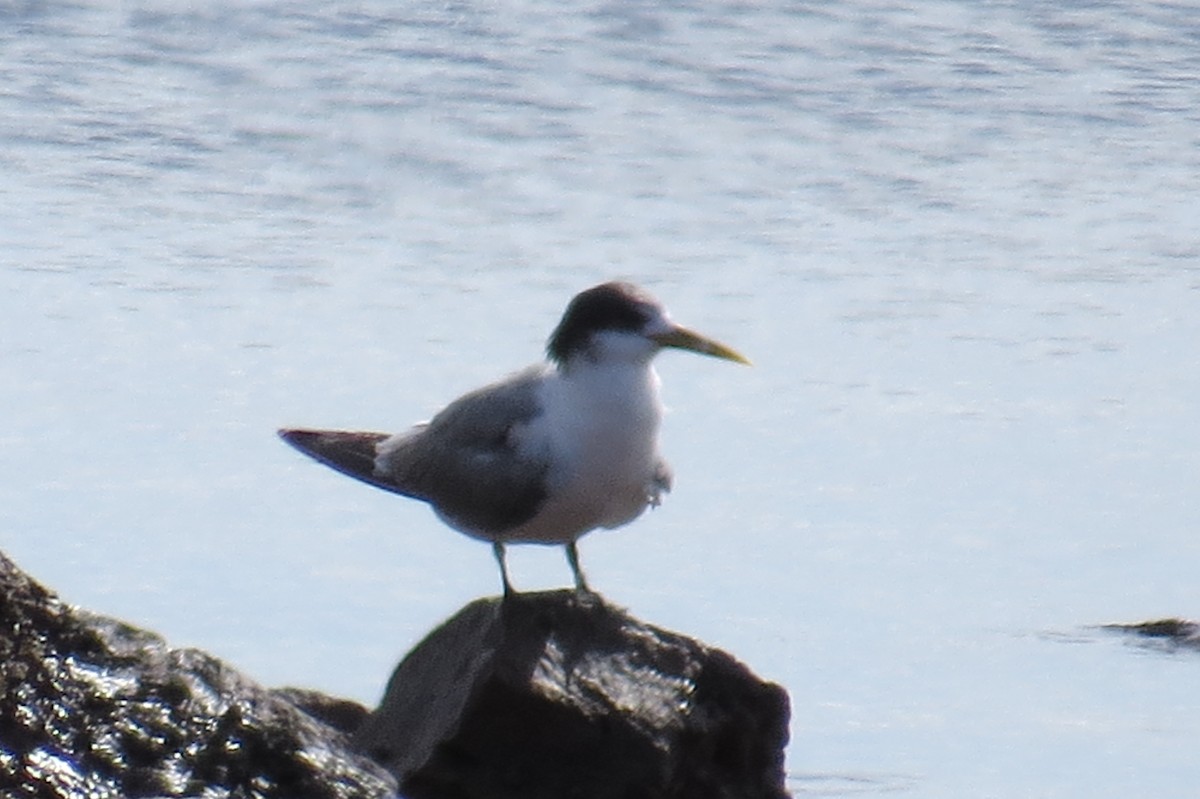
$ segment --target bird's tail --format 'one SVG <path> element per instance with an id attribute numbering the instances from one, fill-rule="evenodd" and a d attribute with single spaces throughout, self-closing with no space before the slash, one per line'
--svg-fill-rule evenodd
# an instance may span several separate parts
<path id="1" fill-rule="evenodd" d="M 282 429 L 277 431 L 282 439 L 306 455 L 344 474 L 389 490 L 395 490 L 394 486 L 389 485 L 376 474 L 376 461 L 379 443 L 388 438 L 390 434 L 375 432 L 339 431 L 300 429 Z"/>

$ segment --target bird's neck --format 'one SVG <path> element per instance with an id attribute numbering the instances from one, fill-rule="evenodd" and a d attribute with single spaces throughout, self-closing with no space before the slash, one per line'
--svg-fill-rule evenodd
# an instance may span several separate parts
<path id="1" fill-rule="evenodd" d="M 628 413 L 656 426 L 661 414 L 659 395 L 659 378 L 648 359 L 621 359 L 599 360 L 584 357 L 570 360 L 559 366 L 558 375 L 567 393 L 574 396 L 579 404 L 605 409 L 611 413 Z"/>

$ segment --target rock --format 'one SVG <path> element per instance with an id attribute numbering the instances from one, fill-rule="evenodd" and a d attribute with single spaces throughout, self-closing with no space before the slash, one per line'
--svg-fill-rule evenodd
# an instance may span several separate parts
<path id="1" fill-rule="evenodd" d="M 1139 623 L 1118 623 L 1102 625 L 1102 629 L 1137 636 L 1142 643 L 1171 651 L 1186 649 L 1200 651 L 1200 623 L 1177 618 L 1165 618 Z"/>
<path id="2" fill-rule="evenodd" d="M 783 751 L 787 740 L 788 698 L 782 687 L 759 680 L 731 656 L 690 639 L 649 626 L 591 596 L 562 591 L 474 601 L 432 633 L 407 656 L 393 674 L 382 703 L 353 738 L 354 746 L 388 768 L 411 799 L 614 797 L 722 797 L 748 799 L 785 797 Z"/>
<path id="3" fill-rule="evenodd" d="M 366 709 L 308 691 L 267 691 L 209 654 L 190 649 L 172 649 L 153 634 L 69 607 L 23 573 L 0 552 L 0 789 L 6 799 L 64 797 L 120 798 L 201 796 L 207 799 L 277 797 L 366 799 L 394 795 L 395 782 L 387 773 L 348 748 L 344 731 L 358 726 Z"/>
<path id="4" fill-rule="evenodd" d="M 787 739 L 788 699 L 781 687 L 757 679 L 731 656 L 682 636 L 651 627 L 593 597 L 565 591 L 474 601 L 431 634 L 396 669 L 381 707 L 369 714 L 359 705 L 302 689 L 267 690 L 203 651 L 171 648 L 154 634 L 68 606 L 24 574 L 0 553 L 0 790 L 5 799 L 156 797 L 358 799 L 393 796 L 399 781 L 409 799 L 673 797 L 784 798 L 783 749 Z"/>

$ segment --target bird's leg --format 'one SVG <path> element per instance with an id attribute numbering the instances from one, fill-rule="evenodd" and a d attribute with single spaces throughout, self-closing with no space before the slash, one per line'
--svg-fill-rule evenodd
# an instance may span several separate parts
<path id="1" fill-rule="evenodd" d="M 576 541 L 573 540 L 565 545 L 567 558 L 574 575 L 576 588 L 577 592 L 590 594 L 593 593 L 586 581 L 579 563 L 579 558 Z"/>
<path id="2" fill-rule="evenodd" d="M 505 553 L 505 549 L 503 543 L 498 540 L 493 543 L 493 552 L 500 569 L 503 586 L 503 597 L 506 599 L 516 594 L 509 580 L 506 566 Z"/>

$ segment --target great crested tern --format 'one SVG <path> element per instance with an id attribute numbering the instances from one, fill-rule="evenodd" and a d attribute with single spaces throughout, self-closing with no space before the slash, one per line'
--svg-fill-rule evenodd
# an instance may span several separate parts
<path id="1" fill-rule="evenodd" d="M 591 593 L 579 564 L 576 540 L 596 528 L 615 528 L 631 522 L 648 507 L 656 507 L 671 486 L 671 471 L 657 448 L 663 409 L 652 359 L 662 348 L 677 348 L 748 364 L 739 352 L 673 322 L 664 307 L 637 286 L 610 281 L 581 292 L 572 299 L 546 346 L 548 360 L 460 397 L 428 421 L 399 434 L 283 428 L 278 435 L 305 454 L 338 471 L 382 489 L 427 502 L 447 525 L 469 536 L 491 542 L 500 569 L 505 597 L 513 593 L 505 562 L 506 543 L 564 545 L 577 590 Z"/>

